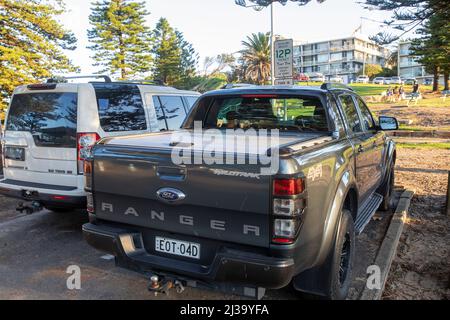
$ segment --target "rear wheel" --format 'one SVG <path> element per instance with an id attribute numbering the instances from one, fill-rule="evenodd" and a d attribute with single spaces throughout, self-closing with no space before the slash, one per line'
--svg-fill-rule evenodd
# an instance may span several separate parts
<path id="1" fill-rule="evenodd" d="M 331 284 L 328 299 L 333 300 L 346 300 L 351 285 L 353 272 L 353 266 L 355 251 L 355 236 L 354 223 L 351 212 L 347 210 L 343 210 L 343 211 L 334 249 L 334 253 L 330 270 L 331 270 Z"/>

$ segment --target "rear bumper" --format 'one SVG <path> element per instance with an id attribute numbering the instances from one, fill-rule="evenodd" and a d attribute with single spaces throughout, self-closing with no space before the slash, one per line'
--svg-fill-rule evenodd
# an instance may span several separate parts
<path id="1" fill-rule="evenodd" d="M 26 201 L 37 201 L 47 206 L 53 206 L 63 208 L 79 208 L 81 209 L 86 208 L 86 196 L 83 190 L 78 190 L 80 189 L 61 186 L 53 186 L 44 184 L 32 183 L 7 179 L 0 180 L 0 193 L 2 195 L 19 199 Z"/>
<path id="2" fill-rule="evenodd" d="M 90 245 L 99 250 L 115 256 L 117 264 L 122 267 L 145 273 L 145 272 L 158 271 L 179 276 L 190 279 L 208 282 L 224 282 L 249 285 L 271 289 L 278 289 L 284 287 L 290 283 L 294 274 L 294 260 L 290 258 L 277 258 L 236 250 L 223 250 L 215 255 L 212 263 L 208 267 L 193 263 L 150 254 L 143 247 L 141 234 L 128 230 L 103 224 L 88 223 L 83 226 L 83 234 L 85 239 Z"/>

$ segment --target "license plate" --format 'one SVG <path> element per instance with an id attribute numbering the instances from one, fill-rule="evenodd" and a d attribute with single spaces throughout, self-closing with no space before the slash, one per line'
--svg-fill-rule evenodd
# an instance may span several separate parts
<path id="1" fill-rule="evenodd" d="M 186 257 L 194 259 L 200 259 L 200 248 L 201 248 L 200 244 L 187 242 L 176 240 L 159 237 L 156 237 L 155 250 L 159 252 L 179 256 Z"/>
<path id="2" fill-rule="evenodd" d="M 10 147 L 6 147 L 5 150 L 5 158 L 10 160 L 19 161 L 25 161 L 25 150 L 24 148 Z"/>

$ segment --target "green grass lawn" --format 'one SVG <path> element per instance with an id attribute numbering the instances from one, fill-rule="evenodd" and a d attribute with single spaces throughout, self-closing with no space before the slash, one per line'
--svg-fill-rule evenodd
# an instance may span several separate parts
<path id="1" fill-rule="evenodd" d="M 441 149 L 450 150 L 450 143 L 443 142 L 441 143 L 438 142 L 434 143 L 410 143 L 404 142 L 406 143 L 397 143 L 397 147 L 401 148 L 416 149 L 424 148 L 425 149 Z"/>

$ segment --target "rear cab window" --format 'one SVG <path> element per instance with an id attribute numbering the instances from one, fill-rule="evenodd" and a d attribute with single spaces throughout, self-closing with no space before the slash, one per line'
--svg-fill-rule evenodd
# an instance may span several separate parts
<path id="1" fill-rule="evenodd" d="M 12 99 L 8 114 L 8 117 L 5 130 L 13 131 L 30 132 L 37 147 L 76 148 L 77 120 L 77 93 L 63 92 L 35 92 L 31 93 L 23 93 L 14 95 Z"/>
<path id="2" fill-rule="evenodd" d="M 279 95 L 245 95 L 238 97 L 218 97 L 213 100 L 205 121 L 205 128 L 231 129 L 278 129 L 284 131 L 329 132 L 327 113 L 321 99 L 315 96 Z"/>
<path id="3" fill-rule="evenodd" d="M 106 132 L 144 131 L 148 128 L 144 106 L 141 95 L 141 93 L 137 85 L 127 84 L 98 84 L 93 84 L 96 96 L 101 128 Z"/>

